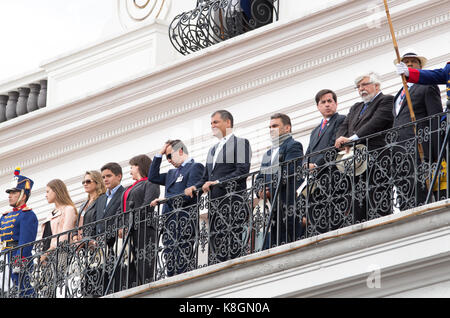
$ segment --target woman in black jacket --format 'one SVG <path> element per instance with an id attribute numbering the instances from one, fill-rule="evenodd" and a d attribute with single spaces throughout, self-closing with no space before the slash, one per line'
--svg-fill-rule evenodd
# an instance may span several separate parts
<path id="1" fill-rule="evenodd" d="M 124 191 L 121 202 L 120 212 L 129 213 L 129 217 L 125 216 L 128 230 L 131 236 L 130 244 L 132 255 L 129 270 L 128 277 L 122 277 L 121 282 L 123 287 L 125 281 L 128 281 L 128 288 L 134 285 L 139 285 L 153 281 L 157 254 L 157 239 L 156 223 L 153 219 L 153 214 L 154 208 L 150 206 L 151 201 L 159 197 L 160 193 L 159 185 L 149 182 L 147 176 L 151 163 L 151 159 L 146 155 L 139 155 L 130 159 L 129 163 L 131 166 L 130 174 L 135 182 Z M 119 231 L 119 237 L 125 238 L 123 231 Z M 131 226 L 131 222 L 136 223 Z"/>

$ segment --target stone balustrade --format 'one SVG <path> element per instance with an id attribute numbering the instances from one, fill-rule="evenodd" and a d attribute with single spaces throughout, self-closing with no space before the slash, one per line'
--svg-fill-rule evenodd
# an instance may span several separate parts
<path id="1" fill-rule="evenodd" d="M 37 82 L 28 84 L 9 91 L 5 94 L 0 94 L 0 123 L 28 113 L 47 106 L 47 80 L 44 79 Z"/>

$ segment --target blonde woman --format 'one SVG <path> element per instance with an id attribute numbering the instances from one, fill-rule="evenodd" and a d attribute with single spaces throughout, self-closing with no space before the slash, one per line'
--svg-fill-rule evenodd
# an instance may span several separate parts
<path id="1" fill-rule="evenodd" d="M 84 176 L 82 183 L 85 191 L 88 195 L 87 200 L 80 206 L 78 219 L 77 222 L 77 227 L 80 228 L 77 235 L 75 235 L 74 240 L 81 240 L 84 232 L 84 236 L 90 236 L 96 233 L 88 233 L 87 228 L 83 229 L 83 226 L 96 221 L 96 207 L 97 201 L 100 196 L 106 192 L 106 188 L 105 186 L 100 172 L 96 171 L 87 171 Z M 93 230 L 89 231 L 90 232 L 94 231 Z"/>
<path id="2" fill-rule="evenodd" d="M 46 187 L 46 198 L 48 203 L 54 204 L 54 208 L 42 226 L 43 230 L 43 238 L 50 236 L 54 236 L 52 239 L 44 243 L 44 250 L 52 250 L 56 248 L 58 243 L 67 240 L 68 234 L 57 236 L 55 235 L 72 230 L 75 226 L 77 218 L 77 210 L 72 200 L 71 199 L 66 186 L 60 179 L 54 179 L 49 182 Z"/>

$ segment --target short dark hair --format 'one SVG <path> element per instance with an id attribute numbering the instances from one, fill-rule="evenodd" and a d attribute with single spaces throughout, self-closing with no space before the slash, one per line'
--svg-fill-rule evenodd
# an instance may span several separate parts
<path id="1" fill-rule="evenodd" d="M 175 151 L 182 149 L 183 151 L 183 153 L 188 154 L 188 150 L 184 143 L 181 140 L 177 139 L 175 140 L 170 140 L 166 141 L 166 144 L 170 145 L 173 149 Z"/>
<path id="2" fill-rule="evenodd" d="M 270 119 L 281 119 L 283 125 L 288 125 L 292 127 L 291 120 L 289 116 L 285 114 L 281 113 L 276 113 L 272 115 Z"/>
<path id="3" fill-rule="evenodd" d="M 143 154 L 132 157 L 130 160 L 128 164 L 138 166 L 139 171 L 140 175 L 144 178 L 148 176 L 148 172 L 151 164 L 152 162 L 151 158 L 144 154 Z"/>
<path id="4" fill-rule="evenodd" d="M 337 96 L 335 92 L 329 89 L 322 89 L 317 93 L 315 97 L 316 105 L 318 105 L 322 96 L 326 95 L 327 94 L 331 93 L 334 101 L 337 103 Z"/>
<path id="5" fill-rule="evenodd" d="M 101 167 L 101 171 L 103 171 L 107 169 L 111 171 L 114 175 L 123 175 L 122 168 L 118 163 L 114 162 L 109 162 Z"/>
<path id="6" fill-rule="evenodd" d="M 216 115 L 216 114 L 220 114 L 222 120 L 230 120 L 231 126 L 231 128 L 233 128 L 234 122 L 232 114 L 228 111 L 224 110 L 217 110 L 219 111 L 215 111 L 211 116 L 212 117 Z"/>

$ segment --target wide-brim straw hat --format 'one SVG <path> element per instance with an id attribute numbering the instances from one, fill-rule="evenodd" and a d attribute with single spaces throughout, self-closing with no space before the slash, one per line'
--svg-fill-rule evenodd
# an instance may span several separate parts
<path id="1" fill-rule="evenodd" d="M 347 171 L 348 173 L 353 174 L 353 170 L 355 173 L 355 177 L 365 172 L 367 168 L 367 160 L 366 156 L 360 156 L 354 159 L 353 158 L 355 152 L 355 148 L 359 150 L 361 153 L 365 153 L 367 148 L 364 144 L 359 144 L 354 147 L 351 147 L 348 153 L 344 150 L 339 152 L 336 158 L 336 166 L 340 172 L 345 173 L 346 169 L 345 168 L 345 164 L 349 159 L 351 164 L 355 163 L 355 167 L 351 166 Z"/>
<path id="2" fill-rule="evenodd" d="M 401 59 L 402 62 L 404 58 L 409 57 L 417 58 L 420 61 L 422 69 L 425 66 L 428 60 L 424 57 L 419 55 L 412 50 L 410 50 L 402 56 Z M 394 60 L 394 64 L 398 64 L 399 62 L 397 58 L 395 59 Z"/>

